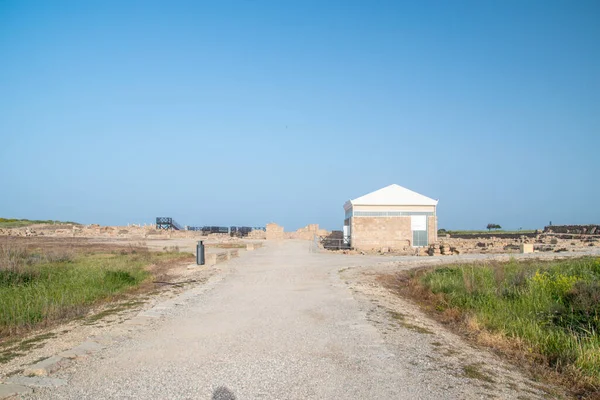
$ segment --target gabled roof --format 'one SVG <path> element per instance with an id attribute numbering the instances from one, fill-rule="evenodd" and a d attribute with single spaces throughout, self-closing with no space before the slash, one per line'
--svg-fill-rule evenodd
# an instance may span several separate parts
<path id="1" fill-rule="evenodd" d="M 423 205 L 434 206 L 438 204 L 438 200 L 435 200 L 405 188 L 396 184 L 393 184 L 350 201 L 346 203 L 345 208 L 349 208 L 350 205 Z"/>

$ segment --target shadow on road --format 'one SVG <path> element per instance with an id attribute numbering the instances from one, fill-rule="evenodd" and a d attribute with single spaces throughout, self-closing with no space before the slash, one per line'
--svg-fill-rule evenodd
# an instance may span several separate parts
<path id="1" fill-rule="evenodd" d="M 214 390 L 211 400 L 236 400 L 236 398 L 235 394 L 226 387 L 224 386 L 220 386 Z"/>

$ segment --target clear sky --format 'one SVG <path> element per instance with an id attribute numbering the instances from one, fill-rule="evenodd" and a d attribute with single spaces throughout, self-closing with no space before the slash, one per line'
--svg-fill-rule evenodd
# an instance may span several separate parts
<path id="1" fill-rule="evenodd" d="M 394 183 L 439 200 L 439 227 L 449 229 L 483 229 L 490 222 L 509 228 L 537 228 L 549 224 L 600 223 L 600 1 L 350 1 L 120 1 L 50 1 L 0 0 L 0 217 L 73 220 L 84 223 L 119 224 L 152 222 L 156 216 L 170 216 L 187 225 L 262 225 L 275 221 L 290 230 L 315 222 L 328 229 L 342 229 L 345 201 Z"/>

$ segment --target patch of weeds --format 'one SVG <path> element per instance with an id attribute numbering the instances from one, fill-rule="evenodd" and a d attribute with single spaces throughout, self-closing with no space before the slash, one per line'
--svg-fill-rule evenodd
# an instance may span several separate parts
<path id="1" fill-rule="evenodd" d="M 426 328 L 419 326 L 407 323 L 402 323 L 401 325 L 406 328 L 422 334 L 434 334 L 434 332 Z"/>
<path id="2" fill-rule="evenodd" d="M 449 348 L 443 354 L 444 356 L 449 357 L 453 356 L 457 354 L 459 354 L 459 352 L 453 349 Z"/>
<path id="3" fill-rule="evenodd" d="M 1 342 L 0 343 L 0 348 L 4 348 L 11 347 L 16 344 L 19 340 L 18 338 L 14 338 Z"/>
<path id="4" fill-rule="evenodd" d="M 12 371 L 6 374 L 7 377 L 11 377 L 22 373 L 24 372 L 24 369 L 19 369 Z"/>
<path id="5" fill-rule="evenodd" d="M 131 308 L 143 305 L 145 304 L 145 301 L 128 301 L 130 302 L 121 303 L 120 302 L 119 307 L 124 307 Z"/>
<path id="6" fill-rule="evenodd" d="M 116 308 L 112 308 L 104 310 L 87 318 L 85 324 L 88 325 L 92 325 L 99 321 L 100 320 L 106 317 L 117 314 L 122 311 L 126 310 L 126 308 L 118 307 L 114 307 Z"/>
<path id="7" fill-rule="evenodd" d="M 464 366 L 463 367 L 463 372 L 465 376 L 471 379 L 475 379 L 490 383 L 496 383 L 489 374 L 481 370 L 481 364 L 469 364 Z"/>
<path id="8" fill-rule="evenodd" d="M 394 311 L 390 311 L 389 313 L 392 318 L 398 320 L 404 320 L 406 316 L 404 314 Z"/>
<path id="9" fill-rule="evenodd" d="M 18 345 L 18 349 L 22 351 L 27 351 L 34 348 L 39 348 L 44 346 L 40 342 L 56 337 L 56 334 L 51 332 L 39 335 L 32 338 L 24 340 Z"/>
<path id="10" fill-rule="evenodd" d="M 426 334 L 432 334 L 434 333 L 430 330 L 426 328 L 409 323 L 405 321 L 405 315 L 401 313 L 394 311 L 389 311 L 389 315 L 394 319 L 403 327 L 407 329 L 409 329 L 419 333 Z"/>
<path id="11" fill-rule="evenodd" d="M 557 396 L 558 394 L 553 390 L 543 385 L 535 383 L 530 383 L 529 385 L 533 388 L 546 394 L 551 395 Z M 532 391 L 531 393 L 536 393 Z"/>
<path id="12" fill-rule="evenodd" d="M 142 301 L 128 301 L 130 302 L 120 303 L 115 307 L 104 310 L 93 315 L 87 318 L 85 324 L 88 325 L 93 325 L 103 318 L 110 316 L 119 314 L 121 312 L 126 311 L 131 308 L 137 307 L 146 303 Z"/>
<path id="13" fill-rule="evenodd" d="M 11 351 L 6 351 L 2 353 L 0 353 L 0 364 L 9 362 L 10 361 L 17 357 L 25 355 L 24 353 L 21 353 L 10 350 Z"/>
<path id="14" fill-rule="evenodd" d="M 48 356 L 44 357 L 41 357 L 31 362 L 29 365 L 34 365 L 45 360 L 49 358 Z"/>

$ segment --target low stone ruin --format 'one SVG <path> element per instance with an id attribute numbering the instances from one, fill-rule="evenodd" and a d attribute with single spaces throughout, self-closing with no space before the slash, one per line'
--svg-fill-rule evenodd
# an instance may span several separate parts
<path id="1" fill-rule="evenodd" d="M 600 235 L 600 225 L 552 225 L 544 227 L 544 233 L 565 234 L 573 234 L 596 235 Z"/>
<path id="2" fill-rule="evenodd" d="M 318 224 L 310 224 L 305 227 L 301 228 L 294 232 L 285 232 L 284 227 L 279 225 L 275 223 L 270 223 L 266 225 L 266 239 L 271 240 L 296 239 L 305 240 L 313 240 L 315 236 L 320 237 L 326 236 L 330 234 L 330 232 L 324 229 L 320 229 Z"/>
<path id="3" fill-rule="evenodd" d="M 504 237 L 500 234 L 492 237 L 479 237 L 475 235 L 469 238 L 440 237 L 437 242 L 429 246 L 427 252 L 431 255 L 476 254 L 486 254 L 519 253 L 523 244 L 532 244 L 534 252 L 549 252 L 582 251 L 600 245 L 600 235 L 583 235 L 564 237 L 563 235 L 551 233 L 539 233 L 533 236 L 527 235 L 523 235 L 517 238 L 511 235 L 510 237 Z"/>

